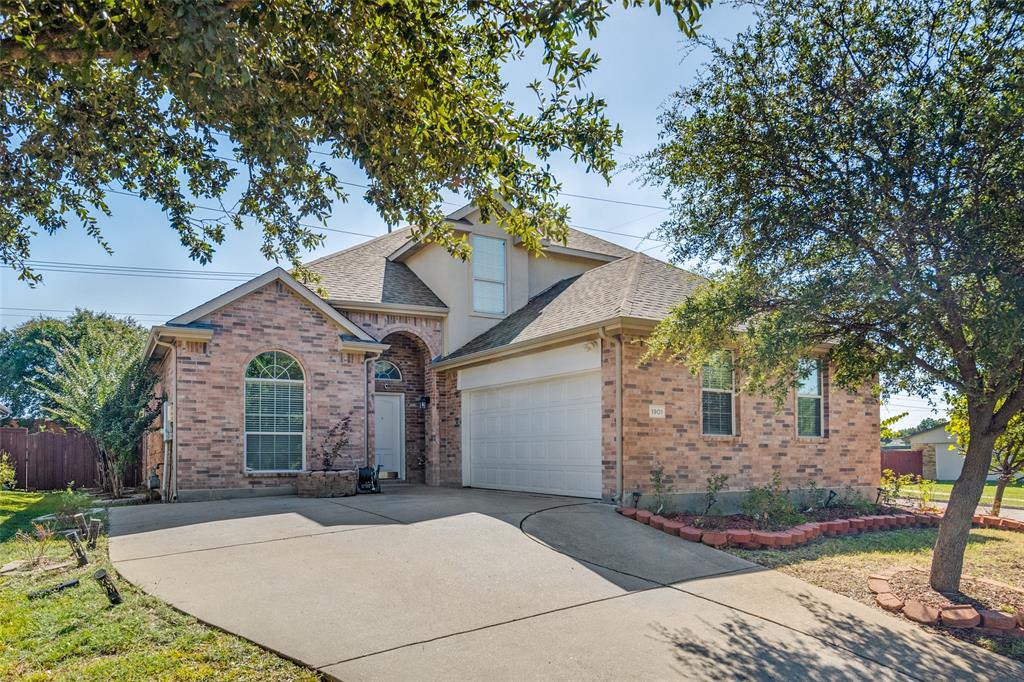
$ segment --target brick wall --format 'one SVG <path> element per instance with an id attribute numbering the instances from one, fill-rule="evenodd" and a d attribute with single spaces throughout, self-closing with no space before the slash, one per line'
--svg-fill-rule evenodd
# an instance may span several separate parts
<path id="1" fill-rule="evenodd" d="M 293 474 L 247 474 L 244 469 L 244 369 L 258 353 L 271 350 L 285 351 L 297 359 L 305 373 L 306 409 L 306 459 L 308 468 L 312 454 L 331 425 L 346 414 L 351 416 L 352 430 L 341 466 L 354 466 L 363 463 L 364 373 L 363 354 L 339 351 L 340 328 L 282 285 L 275 281 L 200 320 L 214 327 L 213 339 L 207 344 L 178 342 L 178 396 L 177 405 L 178 491 L 218 488 L 254 488 L 294 484 Z"/>
<path id="2" fill-rule="evenodd" d="M 432 372 L 436 383 L 437 427 L 436 451 L 428 465 L 428 483 L 434 485 L 445 485 L 458 486 L 462 484 L 461 440 L 461 393 L 457 387 L 457 371 Z"/>
<path id="3" fill-rule="evenodd" d="M 427 451 L 426 432 L 426 413 L 419 405 L 420 398 L 425 395 L 425 366 L 428 350 L 422 342 L 404 332 L 398 332 L 384 337 L 381 341 L 390 345 L 389 349 L 382 354 L 381 359 L 390 361 L 397 366 L 402 376 L 401 381 L 375 381 L 375 392 L 403 393 L 405 406 L 405 453 L 406 477 L 408 481 L 421 483 L 425 481 L 425 467 Z"/>
<path id="4" fill-rule="evenodd" d="M 877 486 L 879 405 L 867 390 L 854 394 L 829 385 L 825 371 L 823 391 L 825 395 L 826 429 L 824 438 L 796 437 L 793 394 L 788 397 L 780 412 L 772 399 L 744 394 L 736 396 L 735 411 L 738 434 L 728 437 L 701 435 L 699 378 L 678 364 L 660 360 L 638 367 L 643 348 L 637 339 L 626 339 L 623 345 L 623 471 L 625 492 L 650 489 L 650 471 L 662 464 L 675 493 L 703 493 L 708 475 L 727 474 L 727 490 L 744 490 L 769 482 L 774 471 L 778 471 L 785 486 L 797 487 L 813 479 L 819 487 L 851 487 L 867 489 Z M 602 355 L 605 494 L 615 493 L 614 400 L 614 356 L 611 344 L 605 344 Z M 650 418 L 651 404 L 665 405 L 665 419 Z"/>

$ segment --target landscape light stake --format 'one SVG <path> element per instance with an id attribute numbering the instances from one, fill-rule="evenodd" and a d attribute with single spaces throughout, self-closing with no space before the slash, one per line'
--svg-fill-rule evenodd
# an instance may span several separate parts
<path id="1" fill-rule="evenodd" d="M 88 558 L 81 544 L 77 531 L 72 530 L 65 533 L 65 537 L 68 541 L 77 559 L 79 567 L 87 565 L 89 562 Z"/>
<path id="2" fill-rule="evenodd" d="M 89 524 L 87 540 L 87 547 L 90 551 L 96 549 L 97 540 L 102 524 L 101 520 L 96 518 L 91 518 Z"/>
<path id="3" fill-rule="evenodd" d="M 104 588 L 108 599 L 113 606 L 122 603 L 122 598 L 114 582 L 105 569 L 100 569 L 94 573 L 93 578 Z"/>
<path id="4" fill-rule="evenodd" d="M 73 579 L 60 584 L 28 593 L 28 599 L 37 599 L 63 590 L 69 588 L 78 586 L 80 582 L 78 579 Z"/>
<path id="5" fill-rule="evenodd" d="M 88 526 L 85 517 L 84 513 L 79 513 L 74 515 L 73 519 L 78 529 L 78 533 L 82 536 L 86 536 L 88 532 Z"/>

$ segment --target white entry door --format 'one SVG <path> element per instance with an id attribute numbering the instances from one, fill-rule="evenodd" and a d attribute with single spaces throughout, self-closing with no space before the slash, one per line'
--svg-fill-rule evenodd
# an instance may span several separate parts
<path id="1" fill-rule="evenodd" d="M 404 444 L 404 394 L 376 393 L 374 399 L 375 423 L 375 453 L 376 463 L 381 465 L 381 470 L 397 472 L 400 479 L 405 479 Z"/>
<path id="2" fill-rule="evenodd" d="M 583 497 L 600 497 L 602 492 L 601 429 L 601 381 L 599 372 L 593 371 L 566 376 L 546 378 L 507 385 L 463 391 L 464 457 L 468 455 L 469 463 L 464 469 L 464 483 L 474 487 L 527 491 Z"/>

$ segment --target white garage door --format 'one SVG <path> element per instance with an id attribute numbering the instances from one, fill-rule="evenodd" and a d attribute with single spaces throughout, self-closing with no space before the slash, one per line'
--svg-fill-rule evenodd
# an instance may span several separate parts
<path id="1" fill-rule="evenodd" d="M 601 435 L 600 372 L 594 371 L 509 385 L 476 389 L 464 393 L 465 424 L 469 426 L 466 441 L 469 449 L 468 486 L 589 497 L 601 497 Z"/>

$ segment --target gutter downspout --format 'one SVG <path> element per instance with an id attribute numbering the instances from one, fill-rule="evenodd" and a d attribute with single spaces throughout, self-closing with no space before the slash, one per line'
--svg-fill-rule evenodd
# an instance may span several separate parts
<path id="1" fill-rule="evenodd" d="M 623 411 L 622 402 L 622 347 L 621 338 L 617 336 L 609 336 L 603 326 L 599 331 L 599 337 L 604 341 L 610 341 L 614 349 L 615 357 L 615 433 L 616 455 L 616 496 L 614 502 L 622 504 L 624 491 L 623 468 L 623 426 L 622 415 Z"/>
<path id="2" fill-rule="evenodd" d="M 370 371 L 370 363 L 381 357 L 382 353 L 378 352 L 373 354 L 367 353 L 367 357 L 363 360 L 365 372 L 364 381 L 364 466 L 370 467 L 369 458 L 368 424 L 369 412 L 369 389 L 371 376 L 373 376 Z"/>
<path id="3" fill-rule="evenodd" d="M 164 445 L 164 454 L 163 471 L 164 479 L 161 491 L 162 498 L 166 501 L 176 501 L 177 483 L 177 375 L 176 343 L 172 344 L 156 339 L 155 345 L 166 347 L 170 352 L 170 360 L 172 364 L 172 420 L 173 428 L 170 448 L 165 440 Z"/>

